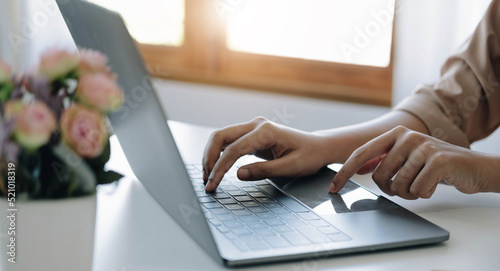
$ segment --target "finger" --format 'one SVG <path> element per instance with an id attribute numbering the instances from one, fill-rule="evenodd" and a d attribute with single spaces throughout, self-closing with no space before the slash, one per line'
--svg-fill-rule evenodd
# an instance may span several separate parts
<path id="1" fill-rule="evenodd" d="M 273 137 L 270 135 L 268 130 L 257 129 L 239 138 L 227 147 L 215 164 L 209 176 L 207 185 L 205 189 L 208 192 L 214 191 L 220 183 L 225 174 L 240 157 L 258 150 L 271 148 L 274 144 Z"/>
<path id="2" fill-rule="evenodd" d="M 419 196 L 409 191 L 411 186 L 422 169 L 424 165 L 424 160 L 420 159 L 413 154 L 412 154 L 405 163 L 394 178 L 394 180 L 391 184 L 390 189 L 393 194 L 401 197 L 407 199 L 411 200 L 419 198 Z"/>
<path id="3" fill-rule="evenodd" d="M 395 143 L 398 135 L 394 129 L 370 141 L 353 152 L 346 162 L 343 166 L 335 176 L 329 189 L 329 193 L 337 193 L 354 174 L 359 168 L 367 162 L 379 156 L 387 153 L 392 147 Z"/>
<path id="4" fill-rule="evenodd" d="M 381 156 L 375 158 L 365 163 L 356 173 L 357 174 L 363 175 L 366 174 L 373 172 L 385 155 L 381 155 Z"/>
<path id="5" fill-rule="evenodd" d="M 403 140 L 397 140 L 394 145 L 390 150 L 385 156 L 374 171 L 372 175 L 372 179 L 383 192 L 391 196 L 395 195 L 394 194 L 391 189 L 392 183 L 393 183 L 392 179 L 405 163 L 411 151 L 411 146 L 407 146 L 406 142 Z"/>
<path id="6" fill-rule="evenodd" d="M 262 162 L 258 162 L 247 165 L 240 167 L 237 173 L 238 179 L 246 181 L 260 180 L 272 177 L 284 177 L 297 175 L 300 171 L 298 166 L 297 161 L 300 161 L 299 157 L 295 157 L 295 155 L 289 155 L 273 160 Z"/>
<path id="7" fill-rule="evenodd" d="M 256 125 L 256 120 L 253 120 L 244 124 L 240 124 L 227 127 L 223 129 L 212 134 L 209 139 L 205 148 L 203 156 L 202 163 L 204 174 L 204 181 L 208 181 L 208 177 L 220 156 L 221 151 L 225 149 L 228 144 L 230 144 L 239 138 L 255 129 Z"/>
<path id="8" fill-rule="evenodd" d="M 439 181 L 443 179 L 442 173 L 440 168 L 433 167 L 432 164 L 426 164 L 417 176 L 412 184 L 409 189 L 411 194 L 423 198 L 430 198 L 436 190 Z"/>

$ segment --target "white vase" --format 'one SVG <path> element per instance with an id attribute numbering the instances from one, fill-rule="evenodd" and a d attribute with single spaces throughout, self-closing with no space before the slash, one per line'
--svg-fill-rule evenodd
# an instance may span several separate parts
<path id="1" fill-rule="evenodd" d="M 88 196 L 75 198 L 52 200 L 22 200 L 16 202 L 15 211 L 11 211 L 6 198 L 0 198 L 0 270 L 11 271 L 29 271 L 34 270 L 49 271 L 66 270 L 79 271 L 77 270 L 88 271 L 92 270 L 96 209 L 96 194 Z M 15 220 L 11 218 L 14 212 Z M 14 250 L 12 248 L 11 244 L 15 244 Z M 14 258 L 15 264 L 10 260 Z M 11 238 L 16 238 L 12 243 Z M 15 254 L 9 252 L 14 251 Z"/>

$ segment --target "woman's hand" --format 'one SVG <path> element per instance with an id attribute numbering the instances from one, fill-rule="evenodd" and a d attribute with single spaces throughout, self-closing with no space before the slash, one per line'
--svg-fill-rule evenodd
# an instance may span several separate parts
<path id="1" fill-rule="evenodd" d="M 477 152 L 450 144 L 429 136 L 408 129 L 403 126 L 399 126 L 370 141 L 354 151 L 342 168 L 334 178 L 328 192 L 337 193 L 356 172 L 365 173 L 373 171 L 372 178 L 382 191 L 389 195 L 397 195 L 406 199 L 429 198 L 434 193 L 439 182 L 443 181 L 456 187 L 459 191 L 469 194 L 480 192 L 500 192 L 500 158 L 495 156 Z"/>
<path id="2" fill-rule="evenodd" d="M 263 118 L 257 118 L 249 122 L 227 127 L 212 134 L 207 144 L 203 157 L 203 179 L 208 182 L 206 186 L 206 192 L 214 191 L 220 183 L 224 175 L 241 156 L 252 153 L 269 161 L 254 163 L 240 167 L 237 173 L 238 178 L 242 180 L 256 180 L 279 176 L 301 176 L 314 173 L 327 164 L 324 137 L 319 135 L 304 132 L 289 128 L 269 121 Z"/>

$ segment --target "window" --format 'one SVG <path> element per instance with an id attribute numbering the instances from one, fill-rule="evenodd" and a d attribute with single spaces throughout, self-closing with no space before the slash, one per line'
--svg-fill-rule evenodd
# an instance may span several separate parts
<path id="1" fill-rule="evenodd" d="M 140 44 L 140 48 L 152 75 L 166 78 L 236 86 L 318 97 L 385 105 L 390 105 L 392 82 L 392 63 L 391 59 L 395 0 L 182 0 L 160 0 L 134 1 L 91 0 L 122 13 L 132 35 Z"/>

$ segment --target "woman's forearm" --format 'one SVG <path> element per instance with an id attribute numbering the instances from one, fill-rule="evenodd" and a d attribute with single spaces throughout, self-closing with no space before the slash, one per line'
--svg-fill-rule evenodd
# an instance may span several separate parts
<path id="1" fill-rule="evenodd" d="M 353 151 L 370 140 L 386 132 L 399 125 L 404 126 L 412 130 L 429 135 L 429 132 L 424 124 L 420 119 L 409 113 L 402 111 L 392 111 L 373 120 L 354 125 L 326 130 L 317 131 L 313 133 L 324 136 L 324 154 L 326 164 L 337 163 L 344 163 L 349 157 Z"/>

